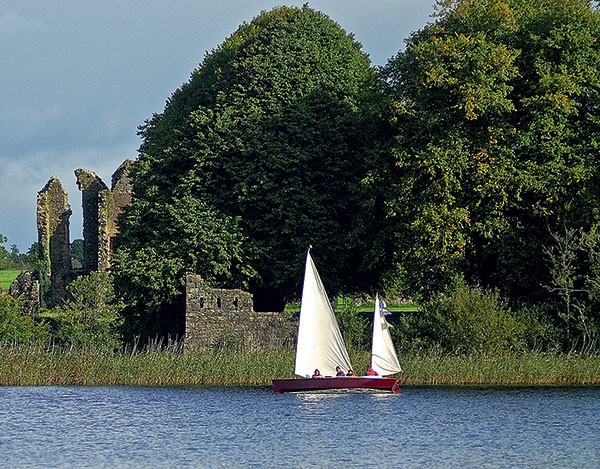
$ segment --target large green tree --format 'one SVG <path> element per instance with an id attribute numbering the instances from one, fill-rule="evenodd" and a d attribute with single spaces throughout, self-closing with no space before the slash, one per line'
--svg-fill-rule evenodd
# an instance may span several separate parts
<path id="1" fill-rule="evenodd" d="M 122 246 L 117 265 L 117 277 L 141 291 L 150 283 L 157 289 L 138 301 L 168 305 L 181 298 L 181 273 L 187 270 L 202 273 L 213 285 L 249 287 L 255 295 L 255 308 L 271 310 L 282 308 L 286 299 L 298 294 L 305 251 L 311 243 L 331 292 L 357 287 L 367 222 L 359 218 L 359 183 L 365 174 L 366 154 L 372 143 L 376 120 L 373 106 L 365 106 L 377 88 L 375 73 L 359 43 L 326 15 L 306 7 L 280 7 L 260 15 L 240 28 L 217 48 L 208 54 L 189 80 L 170 97 L 163 112 L 152 117 L 140 129 L 143 142 L 133 174 L 135 200 L 122 221 Z M 131 266 L 144 266 L 141 272 Z"/>
<path id="2" fill-rule="evenodd" d="M 430 294 L 450 284 L 453 277 L 462 276 L 475 283 L 498 287 L 513 297 L 541 294 L 548 274 L 543 255 L 544 246 L 551 243 L 551 231 L 562 225 L 587 228 L 599 217 L 598 189 L 600 130 L 600 18 L 587 1 L 579 0 L 439 0 L 436 20 L 410 37 L 405 50 L 390 60 L 384 72 L 394 99 L 392 122 L 394 128 L 393 159 L 387 167 L 389 184 L 388 217 L 396 235 L 396 263 L 411 293 Z"/>

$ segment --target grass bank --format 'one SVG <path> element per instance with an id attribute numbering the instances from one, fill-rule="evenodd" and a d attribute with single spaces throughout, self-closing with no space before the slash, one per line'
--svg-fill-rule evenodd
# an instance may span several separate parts
<path id="1" fill-rule="evenodd" d="M 1 286 L 6 290 L 8 290 L 11 284 L 14 280 L 21 272 L 20 270 L 0 270 L 0 286 Z"/>
<path id="2" fill-rule="evenodd" d="M 127 353 L 123 354 L 96 350 L 47 348 L 40 346 L 0 346 L 0 386 L 81 385 L 87 386 L 114 385 L 174 386 L 184 385 L 270 386 L 273 378 L 292 377 L 294 355 L 292 351 L 205 353 L 180 354 L 172 351 Z M 574 355 L 532 355 L 521 356 L 481 357 L 408 357 L 401 360 L 404 369 L 403 380 L 405 385 L 424 386 L 573 386 L 600 385 L 600 357 L 582 357 Z M 351 357 L 358 371 L 368 362 L 368 353 Z"/>

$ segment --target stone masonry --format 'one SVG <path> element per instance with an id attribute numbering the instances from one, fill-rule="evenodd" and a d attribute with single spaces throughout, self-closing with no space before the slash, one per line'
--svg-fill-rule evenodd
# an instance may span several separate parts
<path id="1" fill-rule="evenodd" d="M 187 274 L 186 279 L 185 341 L 185 350 L 218 350 L 222 349 L 267 350 L 294 345 L 297 333 L 297 320 L 292 314 L 260 312 L 253 311 L 253 295 L 238 289 L 231 290 L 210 288 L 199 275 Z M 40 298 L 40 282 L 30 273 L 24 273 L 11 285 L 10 294 L 24 298 L 28 310 L 34 312 L 42 306 L 51 307 L 61 303 L 66 296 L 66 284 L 82 271 L 73 271 L 71 264 L 69 233 L 69 219 L 72 212 L 68 202 L 68 195 L 57 178 L 53 176 L 38 194 L 37 218 L 39 243 L 45 262 L 45 271 L 42 278 L 49 278 L 49 293 L 44 300 Z M 78 186 L 82 193 L 84 252 L 83 272 L 109 269 L 115 238 L 118 234 L 118 216 L 132 200 L 133 190 L 129 175 L 134 162 L 127 159 L 113 175 L 111 189 L 92 171 L 81 169 L 74 170 Z"/>
<path id="2" fill-rule="evenodd" d="M 244 350 L 265 350 L 274 349 L 282 346 L 289 347 L 295 343 L 297 332 L 297 321 L 291 314 L 257 312 L 253 311 L 253 295 L 238 289 L 214 289 L 207 286 L 200 275 L 188 274 L 186 278 L 186 300 L 185 347 L 186 351 L 240 348 Z"/>
<path id="3" fill-rule="evenodd" d="M 82 193 L 84 254 L 83 268 L 87 272 L 98 270 L 107 270 L 110 266 L 111 254 L 113 250 L 114 240 L 118 233 L 117 219 L 123 208 L 131 202 L 133 191 L 129 173 L 134 163 L 132 160 L 125 160 L 112 176 L 112 186 L 110 190 L 105 184 L 94 172 L 84 169 L 75 170 L 78 186 Z"/>
<path id="4" fill-rule="evenodd" d="M 45 265 L 44 276 L 49 279 L 49 295 L 44 299 L 49 303 L 48 307 L 58 304 L 66 297 L 66 289 L 67 277 L 71 269 L 71 263 L 69 233 L 69 219 L 72 212 L 68 202 L 68 194 L 63 188 L 58 178 L 52 177 L 43 189 L 37 195 L 37 216 L 38 240 Z"/>
<path id="5" fill-rule="evenodd" d="M 114 242 L 119 230 L 117 222 L 118 218 L 124 207 L 130 204 L 132 199 L 133 189 L 129 173 L 134 163 L 132 160 L 125 160 L 112 176 L 111 189 L 102 191 L 98 195 L 98 241 L 97 258 L 99 270 L 106 270 L 110 267 L 111 255 L 115 247 Z"/>
<path id="6" fill-rule="evenodd" d="M 98 261 L 99 231 L 98 217 L 99 209 L 99 193 L 107 191 L 108 189 L 104 182 L 92 171 L 80 168 L 74 171 L 77 181 L 77 185 L 82 194 L 83 226 L 83 267 L 84 271 L 89 272 L 98 270 Z"/>

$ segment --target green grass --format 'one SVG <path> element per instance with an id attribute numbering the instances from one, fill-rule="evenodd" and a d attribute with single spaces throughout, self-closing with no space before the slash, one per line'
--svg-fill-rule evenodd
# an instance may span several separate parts
<path id="1" fill-rule="evenodd" d="M 334 310 L 339 311 L 348 308 L 356 309 L 357 312 L 372 313 L 374 310 L 374 302 L 367 302 L 357 306 L 348 303 L 344 304 L 344 298 L 338 298 L 337 303 Z M 394 304 L 392 303 L 387 306 L 388 311 L 393 312 L 415 312 L 419 310 L 418 306 L 412 303 L 398 304 Z M 286 305 L 285 312 L 296 313 L 300 311 L 300 303 L 296 302 Z"/>
<path id="2" fill-rule="evenodd" d="M 7 291 L 11 284 L 14 280 L 21 272 L 20 270 L 0 270 L 0 285 Z"/>
<path id="3" fill-rule="evenodd" d="M 161 351 L 126 353 L 117 353 L 98 350 L 49 348 L 36 345 L 0 345 L 0 386 L 79 385 L 91 386 L 122 385 L 167 386 L 189 385 L 252 386 L 270 386 L 273 378 L 293 377 L 294 352 L 289 350 L 266 352 L 217 352 L 179 353 L 175 351 Z M 400 360 L 404 369 L 402 376 L 404 385 L 417 386 L 600 386 L 600 357 L 592 356 L 531 354 L 523 356 L 511 355 L 492 357 L 467 357 L 445 356 L 405 357 Z M 351 356 L 357 371 L 361 371 L 370 359 L 366 351 Z"/>

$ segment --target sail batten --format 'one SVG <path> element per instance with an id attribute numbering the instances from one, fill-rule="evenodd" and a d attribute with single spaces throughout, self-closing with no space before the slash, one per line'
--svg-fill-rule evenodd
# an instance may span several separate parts
<path id="1" fill-rule="evenodd" d="M 371 367 L 381 376 L 391 375 L 402 371 L 390 334 L 387 321 L 380 307 L 378 295 L 376 295 L 374 313 L 372 343 L 372 350 Z"/>
<path id="2" fill-rule="evenodd" d="M 295 368 L 295 374 L 304 377 L 311 376 L 315 369 L 319 369 L 323 376 L 335 376 L 335 369 L 337 365 L 346 370 L 351 369 L 351 363 L 334 313 L 323 285 L 309 251 L 307 253 L 299 323 Z"/>

